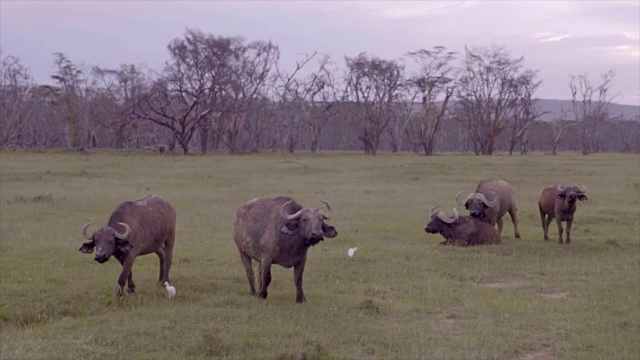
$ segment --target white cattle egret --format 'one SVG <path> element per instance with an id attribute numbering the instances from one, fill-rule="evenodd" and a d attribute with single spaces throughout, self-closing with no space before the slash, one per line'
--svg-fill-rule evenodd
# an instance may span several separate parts
<path id="1" fill-rule="evenodd" d="M 176 294 L 176 289 L 167 282 L 166 281 L 163 285 L 168 293 L 169 299 L 173 298 Z"/>
<path id="2" fill-rule="evenodd" d="M 349 257 L 353 257 L 358 249 L 359 248 L 355 247 L 353 248 L 349 248 L 347 253 Z"/>

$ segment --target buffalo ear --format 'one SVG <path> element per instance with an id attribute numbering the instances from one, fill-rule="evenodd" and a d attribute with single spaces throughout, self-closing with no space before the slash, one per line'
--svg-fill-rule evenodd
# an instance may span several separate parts
<path id="1" fill-rule="evenodd" d="M 95 246 L 95 242 L 94 241 L 90 241 L 83 244 L 79 250 L 80 252 L 88 254 L 92 253 Z"/>
<path id="2" fill-rule="evenodd" d="M 134 246 L 127 241 L 125 240 L 117 240 L 116 242 L 116 246 L 118 250 L 122 253 L 126 253 L 132 249 L 133 247 Z"/>
<path id="3" fill-rule="evenodd" d="M 465 207 L 465 209 L 469 210 L 469 201 L 466 201 L 464 205 Z"/>
<path id="4" fill-rule="evenodd" d="M 293 222 L 288 222 L 290 223 L 287 223 L 280 228 L 280 232 L 287 235 L 291 236 L 296 234 L 296 233 L 299 228 L 297 223 Z"/>
<path id="5" fill-rule="evenodd" d="M 588 200 L 588 198 L 585 194 L 582 194 L 578 195 L 578 200 L 582 201 L 584 200 Z"/>
<path id="6" fill-rule="evenodd" d="M 323 232 L 325 237 L 332 238 L 336 236 L 337 236 L 337 232 L 335 228 L 335 227 L 325 224 L 323 224 L 322 227 Z"/>

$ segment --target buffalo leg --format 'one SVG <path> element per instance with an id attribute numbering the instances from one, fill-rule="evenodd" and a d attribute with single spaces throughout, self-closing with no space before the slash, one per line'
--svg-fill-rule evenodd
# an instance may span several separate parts
<path id="1" fill-rule="evenodd" d="M 165 281 L 170 282 L 170 271 L 172 264 L 172 256 L 173 248 L 175 240 L 175 232 L 173 231 L 169 234 L 168 234 L 164 243 L 164 250 L 166 258 L 165 259 Z"/>
<path id="2" fill-rule="evenodd" d="M 241 260 L 245 268 L 246 272 L 246 276 L 248 280 L 250 287 L 250 293 L 253 297 L 256 293 L 255 289 L 254 272 L 252 266 L 252 259 L 246 254 L 242 252 L 240 252 L 240 254 Z"/>
<path id="3" fill-rule="evenodd" d="M 559 243 L 562 244 L 563 244 L 563 237 L 562 239 L 563 230 L 560 218 L 556 218 L 557 222 L 559 237 Z"/>
<path id="4" fill-rule="evenodd" d="M 135 289 L 135 285 L 133 285 L 132 276 L 132 266 L 136 256 L 128 256 L 124 261 L 122 270 L 118 280 L 118 283 L 120 287 L 120 295 L 124 289 L 124 286 L 127 280 L 129 280 L 129 290 L 134 293 Z"/>
<path id="5" fill-rule="evenodd" d="M 498 231 L 500 236 L 501 236 L 504 224 L 502 218 L 497 218 Z"/>
<path id="6" fill-rule="evenodd" d="M 271 261 L 262 260 L 260 263 L 259 272 L 259 288 L 258 297 L 266 299 L 268 294 L 267 288 L 271 281 L 271 276 L 270 271 L 271 265 Z"/>
<path id="7" fill-rule="evenodd" d="M 132 279 L 132 271 L 129 271 L 129 275 L 127 279 L 128 291 L 128 292 L 132 294 L 135 293 L 135 285 Z M 124 266 L 124 259 L 118 259 L 122 266 Z M 122 291 L 122 285 L 120 291 L 121 293 Z"/>
<path id="8" fill-rule="evenodd" d="M 168 281 L 167 277 L 166 268 L 166 255 L 163 249 L 161 248 L 154 252 L 158 255 L 159 259 L 159 281 L 161 285 L 166 281 Z"/>
<path id="9" fill-rule="evenodd" d="M 307 302 L 303 292 L 302 287 L 302 279 L 305 265 L 306 261 L 306 255 L 294 268 L 294 281 L 296 288 L 296 302 L 298 303 Z"/>
<path id="10" fill-rule="evenodd" d="M 572 241 L 570 239 L 570 235 L 572 224 L 572 219 L 566 221 L 566 239 L 565 243 L 568 244 Z"/>
<path id="11" fill-rule="evenodd" d="M 520 234 L 518 229 L 518 225 L 517 210 L 513 209 L 509 209 L 509 213 L 514 227 L 515 233 L 515 237 L 519 239 L 520 238 Z"/>

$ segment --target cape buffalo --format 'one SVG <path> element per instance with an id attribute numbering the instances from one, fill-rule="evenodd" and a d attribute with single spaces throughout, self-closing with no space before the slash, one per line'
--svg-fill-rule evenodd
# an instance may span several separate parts
<path id="1" fill-rule="evenodd" d="M 425 232 L 430 233 L 439 233 L 446 239 L 440 244 L 445 245 L 454 244 L 452 245 L 471 246 L 486 244 L 496 244 L 500 243 L 500 236 L 494 227 L 474 217 L 468 216 L 460 216 L 454 207 L 454 218 L 448 217 L 443 211 L 434 212 L 436 206 L 430 210 L 430 221 L 425 228 Z"/>
<path id="2" fill-rule="evenodd" d="M 498 233 L 502 235 L 503 223 L 502 217 L 508 212 L 514 225 L 515 237 L 520 239 L 520 234 L 518 229 L 517 210 L 515 199 L 515 194 L 511 186 L 505 180 L 487 180 L 480 182 L 475 191 L 468 196 L 464 203 L 457 199 L 462 192 L 457 193 L 456 200 L 460 205 L 464 205 L 469 212 L 471 216 L 478 218 L 487 223 L 493 226 L 498 225 Z"/>
<path id="3" fill-rule="evenodd" d="M 279 197 L 274 199 L 254 199 L 244 204 L 238 209 L 234 227 L 234 238 L 243 264 L 245 268 L 251 294 L 255 296 L 254 275 L 252 264 L 252 259 L 259 262 L 259 286 L 258 297 L 267 299 L 267 288 L 271 281 L 271 264 L 277 264 L 287 268 L 294 267 L 294 280 L 296 287 L 296 302 L 301 303 L 306 301 L 302 288 L 302 279 L 308 248 L 323 240 L 325 236 L 331 238 L 335 237 L 337 233 L 335 228 L 323 222 L 332 218 L 332 209 L 328 202 L 323 202 L 329 210 L 326 214 L 315 208 L 304 208 L 289 197 Z"/>
<path id="4" fill-rule="evenodd" d="M 562 236 L 563 230 L 561 222 L 566 220 L 566 243 L 570 244 L 570 233 L 574 214 L 577 208 L 577 201 L 589 200 L 585 193 L 587 188 L 583 185 L 580 187 L 559 185 L 546 187 L 541 190 L 538 199 L 538 203 L 544 235 L 544 240 L 548 240 L 548 227 L 554 217 L 556 219 L 559 233 L 559 243 L 562 244 L 563 240 Z"/>
<path id="5" fill-rule="evenodd" d="M 176 213 L 172 206 L 157 195 L 151 195 L 138 200 L 125 202 L 119 205 L 112 214 L 106 226 L 100 228 L 89 234 L 87 230 L 94 223 L 89 223 L 85 225 L 82 232 L 84 237 L 90 241 L 83 244 L 79 251 L 89 254 L 96 248 L 95 260 L 103 264 L 113 255 L 123 266 L 118 282 L 119 286 L 118 295 L 122 295 L 125 284 L 128 280 L 128 292 L 135 293 L 135 285 L 132 279 L 132 265 L 137 256 L 156 253 L 160 260 L 160 268 L 159 281 L 163 287 L 170 288 L 169 279 L 169 272 L 171 267 L 172 253 L 175 239 Z"/>

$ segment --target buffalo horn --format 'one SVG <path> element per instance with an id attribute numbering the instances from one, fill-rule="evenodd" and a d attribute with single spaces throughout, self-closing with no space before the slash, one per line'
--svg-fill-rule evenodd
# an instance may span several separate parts
<path id="1" fill-rule="evenodd" d="M 487 192 L 493 194 L 493 199 L 494 200 L 490 201 L 485 197 L 483 201 L 484 201 L 486 205 L 492 207 L 496 205 L 499 200 L 499 196 L 494 192 L 493 191 L 489 191 Z"/>
<path id="2" fill-rule="evenodd" d="M 131 229 L 129 225 L 123 222 L 118 222 L 118 224 L 119 224 L 125 228 L 125 232 L 122 234 L 116 231 L 115 232 L 115 236 L 119 239 L 124 240 L 130 235 L 131 231 Z"/>
<path id="3" fill-rule="evenodd" d="M 430 216 L 434 214 L 434 210 L 439 207 L 437 206 L 435 206 L 431 208 L 430 211 Z"/>
<path id="4" fill-rule="evenodd" d="M 465 191 L 461 191 L 457 193 L 456 197 L 456 201 L 459 205 L 463 206 L 464 204 L 459 200 L 459 196 Z"/>
<path id="5" fill-rule="evenodd" d="M 444 212 L 438 212 L 437 217 L 445 223 L 452 224 L 458 221 L 459 217 L 459 215 L 456 208 L 454 208 L 454 214 L 455 214 L 453 218 L 448 217 Z"/>
<path id="6" fill-rule="evenodd" d="M 296 213 L 291 215 L 287 215 L 284 211 L 284 209 L 288 204 L 294 202 L 291 200 L 283 204 L 281 208 L 281 217 L 287 220 L 288 221 L 296 219 L 300 217 L 302 213 L 302 209 L 297 212 Z"/>
<path id="7" fill-rule="evenodd" d="M 557 188 L 557 191 L 561 191 L 565 190 L 566 186 L 562 184 L 559 184 Z"/>
<path id="8" fill-rule="evenodd" d="M 584 184 L 580 184 L 580 189 L 582 193 L 586 193 L 587 189 L 585 185 Z"/>
<path id="9" fill-rule="evenodd" d="M 87 232 L 87 229 L 94 223 L 92 222 L 85 224 L 82 231 L 84 238 L 86 238 L 88 240 L 92 240 L 93 238 L 93 234 L 89 236 Z"/>
<path id="10" fill-rule="evenodd" d="M 320 201 L 326 205 L 328 209 L 328 214 L 322 213 L 323 219 L 327 220 L 331 219 L 333 211 L 332 208 L 328 202 L 322 200 Z"/>

